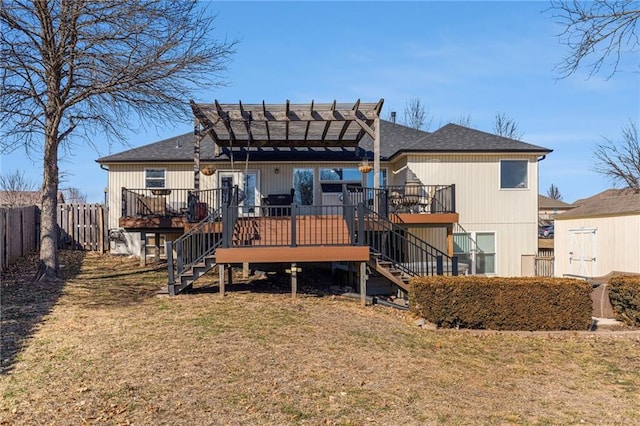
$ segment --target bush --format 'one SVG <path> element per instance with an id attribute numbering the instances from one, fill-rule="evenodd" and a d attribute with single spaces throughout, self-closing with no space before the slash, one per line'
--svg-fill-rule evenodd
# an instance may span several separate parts
<path id="1" fill-rule="evenodd" d="M 591 326 L 592 304 L 590 296 L 592 288 L 588 282 L 572 279 L 536 278 L 512 278 L 473 276 L 434 276 L 430 277 L 416 277 L 411 281 L 410 302 L 411 310 L 416 314 L 442 327 L 458 327 L 480 329 L 510 330 L 586 330 Z"/>
<path id="2" fill-rule="evenodd" d="M 610 278 L 608 285 L 609 287 L 609 296 L 616 318 L 631 326 L 640 326 L 640 275 L 615 275 Z"/>

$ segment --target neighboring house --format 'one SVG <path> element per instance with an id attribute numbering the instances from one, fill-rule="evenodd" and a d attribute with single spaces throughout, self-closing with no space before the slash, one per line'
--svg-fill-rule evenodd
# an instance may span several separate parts
<path id="1" fill-rule="evenodd" d="M 188 191 L 198 186 L 198 208 L 208 209 L 219 204 L 219 199 L 206 198 L 205 191 L 216 191 L 236 185 L 242 189 L 241 216 L 264 216 L 267 203 L 325 206 L 344 204 L 343 183 L 360 189 L 351 190 L 373 200 L 385 200 L 385 207 L 379 209 L 405 230 L 401 234 L 414 234 L 450 256 L 455 255 L 475 273 L 518 277 L 521 273 L 521 256 L 537 253 L 538 203 L 538 162 L 552 150 L 454 124 L 448 124 L 431 133 L 377 119 L 382 101 L 359 119 L 350 117 L 361 113 L 359 102 L 337 112 L 332 104 L 330 117 L 324 109 L 311 113 L 307 111 L 329 106 L 316 104 L 297 106 L 229 105 L 204 106 L 192 104 L 202 135 L 200 144 L 194 149 L 194 134 L 185 134 L 101 158 L 96 161 L 108 169 L 110 228 L 121 228 L 117 236 L 127 235 L 127 248 L 137 255 L 142 243 L 135 233 L 160 233 L 172 240 L 189 228 L 176 219 L 189 210 L 196 221 L 206 214 L 189 208 Z M 359 166 L 375 166 L 377 154 L 379 158 L 379 187 L 386 189 L 383 196 L 374 188 L 374 173 L 359 173 Z M 236 128 L 234 117 L 252 117 Z M 285 124 L 272 122 L 283 116 Z M 302 132 L 295 138 L 288 132 Z"/>
<path id="2" fill-rule="evenodd" d="M 9 207 L 30 206 L 35 205 L 40 207 L 42 195 L 41 191 L 0 191 L 0 206 L 5 207 Z M 63 193 L 58 191 L 57 198 L 58 204 L 62 204 L 65 202 Z"/>
<path id="3" fill-rule="evenodd" d="M 630 189 L 610 189 L 585 199 L 579 200 L 574 203 L 577 207 L 555 217 L 555 276 L 572 275 L 588 277 L 602 276 L 614 271 L 640 273 L 640 194 Z"/>
<path id="4" fill-rule="evenodd" d="M 570 210 L 576 206 L 571 204 L 542 195 L 538 194 L 538 214 L 539 220 L 541 225 L 553 223 L 555 216 L 564 212 Z"/>

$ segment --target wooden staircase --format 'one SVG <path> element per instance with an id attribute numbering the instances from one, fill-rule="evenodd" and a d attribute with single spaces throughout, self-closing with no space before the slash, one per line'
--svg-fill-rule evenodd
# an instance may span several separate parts
<path id="1" fill-rule="evenodd" d="M 172 294 L 170 289 L 170 295 L 175 295 L 193 286 L 193 284 L 197 279 L 205 274 L 216 266 L 215 255 L 213 254 L 204 257 L 202 261 L 194 265 L 188 270 L 179 275 L 179 283 L 174 284 L 174 293 Z"/>
<path id="2" fill-rule="evenodd" d="M 407 293 L 409 292 L 409 284 L 410 276 L 399 269 L 393 267 L 393 263 L 380 258 L 380 254 L 372 251 L 370 259 L 367 263 L 371 268 Z"/>

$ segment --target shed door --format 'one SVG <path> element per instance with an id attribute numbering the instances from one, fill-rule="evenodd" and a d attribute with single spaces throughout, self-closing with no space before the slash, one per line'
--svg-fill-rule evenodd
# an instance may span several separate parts
<path id="1" fill-rule="evenodd" d="M 596 263 L 596 233 L 597 229 L 592 228 L 588 229 L 569 229 L 569 262 L 571 274 L 580 276 L 591 277 L 596 276 L 597 272 Z"/>

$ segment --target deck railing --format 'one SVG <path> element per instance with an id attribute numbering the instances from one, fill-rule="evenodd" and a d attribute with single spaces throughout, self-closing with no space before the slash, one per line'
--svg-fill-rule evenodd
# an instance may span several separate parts
<path id="1" fill-rule="evenodd" d="M 356 204 L 364 202 L 366 206 L 372 209 L 382 216 L 386 216 L 390 213 L 455 213 L 455 185 L 424 185 L 410 182 L 404 185 L 399 185 L 376 189 L 350 185 L 345 185 L 345 190 L 349 195 L 350 202 Z"/>
<path id="2" fill-rule="evenodd" d="M 199 222 L 211 214 L 224 204 L 237 203 L 238 197 L 237 187 L 204 190 L 156 188 L 132 189 L 122 188 L 122 217 L 171 217 L 186 216 L 190 222 Z"/>
<path id="3" fill-rule="evenodd" d="M 317 206 L 293 205 L 277 205 L 261 206 L 258 215 L 253 206 L 223 206 L 222 210 L 223 224 L 223 247 L 247 247 L 251 246 L 274 247 L 322 246 L 351 245 L 357 245 L 355 217 L 355 206 L 351 205 Z"/>
<path id="4" fill-rule="evenodd" d="M 368 245 L 382 260 L 390 262 L 396 268 L 409 275 L 415 276 L 424 275 L 458 275 L 460 269 L 466 269 L 466 265 L 458 265 L 458 260 L 456 256 L 451 257 L 423 240 L 408 232 L 402 227 L 390 221 L 361 203 L 358 208 L 361 238 L 359 242 L 364 245 Z"/>

